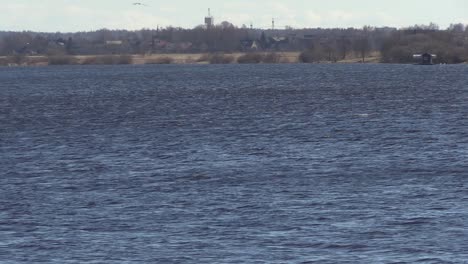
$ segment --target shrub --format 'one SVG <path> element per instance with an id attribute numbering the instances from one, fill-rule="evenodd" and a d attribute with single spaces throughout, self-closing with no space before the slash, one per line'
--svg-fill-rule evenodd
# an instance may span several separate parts
<path id="1" fill-rule="evenodd" d="M 145 62 L 145 64 L 172 64 L 174 61 L 174 59 L 170 57 L 166 56 L 162 56 L 164 57 L 159 57 L 147 59 Z"/>
<path id="2" fill-rule="evenodd" d="M 465 62 L 467 60 L 467 56 L 464 49 L 460 47 L 454 47 L 448 50 L 440 49 L 438 49 L 440 50 L 435 52 L 438 56 L 436 60 L 438 62 L 442 63 L 446 63 L 457 64 Z"/>
<path id="3" fill-rule="evenodd" d="M 86 56 L 88 57 L 85 57 L 81 63 L 81 64 L 86 65 L 90 65 L 107 64 L 105 63 L 107 60 L 108 64 L 113 64 L 112 62 L 112 56 L 105 56 L 106 57 L 108 57 L 105 59 L 104 56 Z M 109 57 L 110 57 L 111 57 L 110 60 Z"/>
<path id="4" fill-rule="evenodd" d="M 209 58 L 209 63 L 212 64 L 229 64 L 233 62 L 234 61 L 234 57 L 229 55 L 219 54 L 211 54 Z"/>
<path id="5" fill-rule="evenodd" d="M 132 56 L 130 55 L 105 55 L 101 56 L 90 56 L 85 58 L 82 62 L 82 64 L 87 65 L 105 65 L 126 64 L 131 64 L 133 60 Z"/>
<path id="6" fill-rule="evenodd" d="M 45 65 L 49 64 L 49 58 L 47 57 L 39 56 L 36 56 L 32 57 L 28 57 L 27 59 L 27 63 L 31 65 Z M 77 63 L 77 61 L 75 58 L 75 63 Z"/>
<path id="7" fill-rule="evenodd" d="M 413 53 L 408 47 L 404 46 L 394 46 L 396 47 L 392 47 L 383 53 L 382 54 L 382 62 L 387 63 L 412 63 L 416 62 L 413 58 Z"/>
<path id="8" fill-rule="evenodd" d="M 309 63 L 318 62 L 325 60 L 329 60 L 328 59 L 325 53 L 320 49 L 318 48 L 314 48 L 316 49 L 308 50 L 304 51 L 300 53 L 299 58 L 299 62 L 305 63 Z"/>
<path id="9" fill-rule="evenodd" d="M 237 62 L 243 64 L 253 64 L 260 63 L 264 60 L 264 56 L 262 54 L 258 53 L 248 53 L 238 57 Z"/>
<path id="10" fill-rule="evenodd" d="M 118 64 L 118 57 L 113 55 L 104 55 L 102 56 L 98 56 L 96 62 L 96 64 L 100 64 L 109 65 Z"/>
<path id="11" fill-rule="evenodd" d="M 24 55 L 16 54 L 16 55 L 9 57 L 9 59 L 10 63 L 11 63 L 15 64 L 20 65 L 24 63 L 26 59 Z"/>
<path id="12" fill-rule="evenodd" d="M 204 54 L 200 56 L 196 61 L 197 62 L 209 62 L 210 58 L 210 54 Z"/>
<path id="13" fill-rule="evenodd" d="M 116 63 L 114 64 L 132 64 L 133 60 L 133 57 L 130 55 L 121 55 L 117 56 Z"/>
<path id="14" fill-rule="evenodd" d="M 60 55 L 56 55 L 58 56 L 49 56 L 48 59 L 48 64 L 51 65 L 69 65 L 76 64 L 77 62 L 76 58 L 72 56 Z"/>
<path id="15" fill-rule="evenodd" d="M 226 55 L 221 53 L 214 53 L 212 54 L 204 54 L 199 57 L 195 62 L 207 62 L 211 64 L 227 64 L 232 63 L 235 59 L 234 57 L 230 55 Z"/>
<path id="16" fill-rule="evenodd" d="M 0 57 L 0 65 L 2 66 L 6 66 L 10 63 L 8 63 L 8 60 L 9 62 L 8 57 Z"/>
<path id="17" fill-rule="evenodd" d="M 194 60 L 194 58 L 190 56 L 189 56 L 185 59 L 185 63 L 192 64 L 196 62 L 196 60 Z"/>
<path id="18" fill-rule="evenodd" d="M 86 56 L 81 62 L 82 65 L 87 65 L 96 64 L 96 60 L 97 60 L 96 56 Z"/>
<path id="19" fill-rule="evenodd" d="M 282 62 L 281 60 L 281 56 L 279 54 L 275 53 L 269 53 L 264 56 L 263 57 L 263 62 L 266 63 L 278 63 Z"/>
<path id="20" fill-rule="evenodd" d="M 4 66 L 15 65 L 15 66 L 22 65 L 38 65 L 40 64 L 45 65 L 49 64 L 49 59 L 48 57 L 38 56 L 32 56 L 30 57 L 26 56 L 22 56 L 14 55 L 16 56 L 12 56 L 0 57 L 0 66 Z"/>
<path id="21" fill-rule="evenodd" d="M 310 63 L 314 62 L 314 57 L 312 52 L 310 51 L 304 51 L 300 53 L 299 57 L 299 61 L 303 63 Z"/>
<path id="22" fill-rule="evenodd" d="M 294 63 L 292 62 L 296 61 L 298 60 L 287 58 L 289 57 L 280 57 L 279 59 L 279 63 Z"/>

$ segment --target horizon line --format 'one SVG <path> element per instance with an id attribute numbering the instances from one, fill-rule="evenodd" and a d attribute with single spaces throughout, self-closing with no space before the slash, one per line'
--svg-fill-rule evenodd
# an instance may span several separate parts
<path id="1" fill-rule="evenodd" d="M 360 27 L 356 27 L 352 26 L 348 27 L 293 27 L 285 26 L 277 28 L 253 27 L 254 28 L 246 27 L 240 27 L 235 25 L 228 21 L 222 21 L 230 23 L 237 29 L 255 30 L 274 31 L 297 30 L 312 30 L 316 29 L 329 30 L 346 30 L 351 29 L 360 30 L 366 27 L 377 29 L 389 29 L 402 30 L 421 27 L 427 27 L 434 26 L 437 28 L 432 28 L 432 30 L 449 30 L 452 25 L 457 25 L 461 24 L 468 28 L 468 24 L 462 23 L 451 23 L 447 28 L 440 27 L 437 23 L 431 22 L 428 24 L 417 24 L 399 27 L 395 26 L 380 26 L 364 25 Z M 5 33 L 13 33 L 26 32 L 41 33 L 52 34 L 54 33 L 69 34 L 86 32 L 109 31 L 127 31 L 134 32 L 146 30 L 156 30 L 173 28 L 174 29 L 193 30 L 204 25 L 201 24 L 194 27 L 190 27 L 174 26 L 170 25 L 166 26 L 156 26 L 156 28 L 144 27 L 137 29 L 113 28 L 108 28 L 104 27 L 96 29 L 90 29 L 74 31 L 48 31 L 24 29 L 22 30 L 12 30 L 0 29 L 0 32 Z M 215 26 L 219 26 L 222 24 L 220 23 Z"/>

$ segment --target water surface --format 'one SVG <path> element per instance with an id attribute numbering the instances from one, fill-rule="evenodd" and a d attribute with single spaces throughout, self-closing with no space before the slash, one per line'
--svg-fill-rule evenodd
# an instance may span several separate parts
<path id="1" fill-rule="evenodd" d="M 468 66 L 358 65 L 156 65 L 152 66 L 83 66 L 28 68 L 0 68 L 0 262 L 7 263 L 425 263 L 461 263 L 468 259 L 468 187 Z"/>

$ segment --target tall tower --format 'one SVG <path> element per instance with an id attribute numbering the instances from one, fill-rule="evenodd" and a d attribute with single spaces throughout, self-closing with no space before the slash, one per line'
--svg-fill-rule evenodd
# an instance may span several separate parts
<path id="1" fill-rule="evenodd" d="M 275 30 L 275 20 L 276 19 L 272 18 L 272 30 Z"/>
<path id="2" fill-rule="evenodd" d="M 210 28 L 213 27 L 214 23 L 214 19 L 212 15 L 211 17 L 211 11 L 209 7 L 208 12 L 208 16 L 205 17 L 205 22 L 206 28 Z"/>

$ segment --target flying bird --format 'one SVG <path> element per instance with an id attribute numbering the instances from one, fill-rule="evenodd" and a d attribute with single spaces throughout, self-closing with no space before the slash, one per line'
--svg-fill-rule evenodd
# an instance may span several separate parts
<path id="1" fill-rule="evenodd" d="M 134 3 L 133 4 L 133 5 L 138 6 L 149 6 L 145 4 L 140 2 L 136 2 Z"/>

